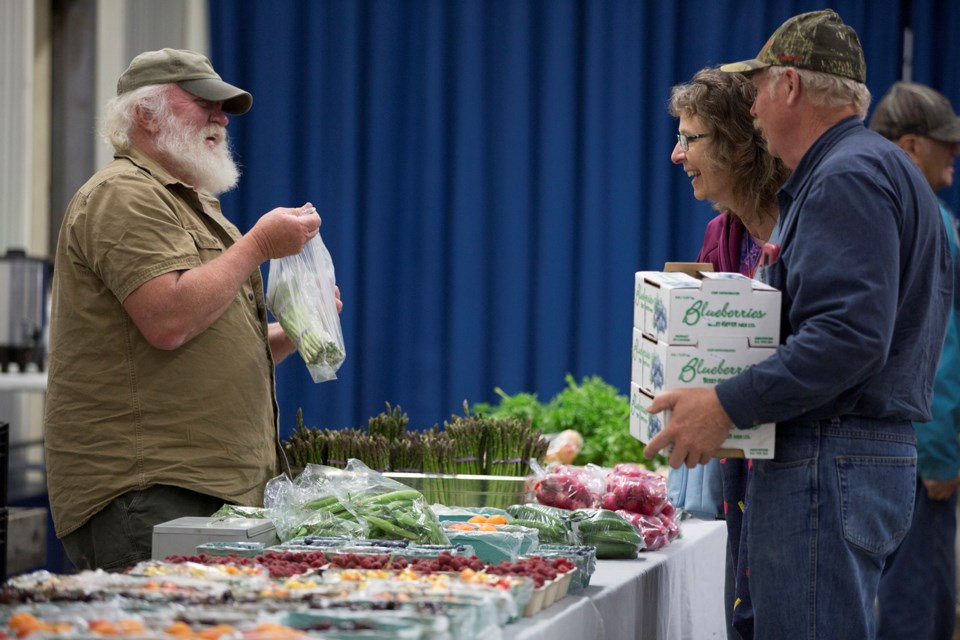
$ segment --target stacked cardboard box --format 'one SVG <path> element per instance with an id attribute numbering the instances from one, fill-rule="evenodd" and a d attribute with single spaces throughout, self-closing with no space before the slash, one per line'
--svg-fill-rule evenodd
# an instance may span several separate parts
<path id="1" fill-rule="evenodd" d="M 702 271 L 637 272 L 635 276 L 634 320 L 632 350 L 630 431 L 633 436 L 646 443 L 667 424 L 671 416 L 670 410 L 652 416 L 646 410 L 656 394 L 678 388 L 712 386 L 737 374 L 770 356 L 779 343 L 780 307 L 780 291 L 737 273 L 717 273 Z M 775 429 L 772 423 L 744 429 L 733 429 L 716 455 L 756 458 L 773 458 Z"/>

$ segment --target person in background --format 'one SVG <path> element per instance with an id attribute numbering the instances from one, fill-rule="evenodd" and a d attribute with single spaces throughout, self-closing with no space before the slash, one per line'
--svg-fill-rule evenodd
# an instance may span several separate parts
<path id="1" fill-rule="evenodd" d="M 914 512 L 910 529 L 900 546 L 888 560 L 881 578 L 878 599 L 878 638 L 952 639 L 956 619 L 956 559 L 954 547 L 957 528 L 957 486 L 960 481 L 960 333 L 957 288 L 960 284 L 960 263 L 957 258 L 957 218 L 941 200 L 940 213 L 949 238 L 954 261 L 954 294 L 952 311 L 934 385 L 931 422 L 916 422 L 918 460 Z M 875 107 L 868 126 L 902 148 L 918 166 L 935 193 L 952 185 L 955 159 L 960 152 L 960 121 L 946 97 L 928 86 L 909 82 L 898 82 L 892 86 Z"/>
<path id="2" fill-rule="evenodd" d="M 678 141 L 671 155 L 671 162 L 681 166 L 690 179 L 695 199 L 710 201 L 720 213 L 708 223 L 697 261 L 710 263 L 715 271 L 737 272 L 752 278 L 756 277 L 764 244 L 769 240 L 778 216 L 776 192 L 790 174 L 783 163 L 767 153 L 761 134 L 753 125 L 750 109 L 755 93 L 753 86 L 742 75 L 725 73 L 716 68 L 705 68 L 696 73 L 690 81 L 673 87 L 669 104 L 671 114 L 679 119 Z M 706 517 L 725 517 L 728 532 L 725 592 L 725 611 L 730 636 L 735 637 L 732 625 L 734 616 L 749 616 L 750 606 L 746 564 L 739 565 L 743 517 L 749 463 L 741 459 L 715 459 L 689 470 L 685 467 L 669 470 L 670 501 L 685 506 L 679 487 L 698 482 L 709 488 L 702 491 L 705 496 L 722 495 L 721 506 L 697 505 Z"/>
<path id="3" fill-rule="evenodd" d="M 59 234 L 52 285 L 48 384 L 44 430 L 48 490 L 55 531 L 75 567 L 117 571 L 151 557 L 153 525 L 184 516 L 209 516 L 225 503 L 261 504 L 265 482 L 287 467 L 280 447 L 274 366 L 295 349 L 278 324 L 268 323 L 259 265 L 268 259 L 297 254 L 318 232 L 321 220 L 312 207 L 277 208 L 263 215 L 245 236 L 222 215 L 217 196 L 233 188 L 240 177 L 227 140 L 228 116 L 248 112 L 253 96 L 221 79 L 205 56 L 190 51 L 167 49 L 137 55 L 119 78 L 116 96 L 107 103 L 101 135 L 115 148 L 114 160 L 88 180 L 71 199 Z"/>
<path id="4" fill-rule="evenodd" d="M 793 171 L 778 193 L 777 260 L 765 268 L 765 280 L 781 291 L 781 343 L 769 358 L 712 387 L 674 389 L 656 396 L 649 412 L 673 411 L 664 429 L 648 442 L 645 455 L 650 456 L 671 445 L 670 466 L 706 463 L 733 429 L 776 422 L 775 458 L 752 461 L 745 513 L 753 619 L 735 623 L 742 636 L 757 639 L 828 638 L 872 639 L 876 631 L 874 608 L 882 567 L 909 529 L 916 481 L 916 449 L 913 422 L 929 420 L 934 378 L 945 333 L 953 288 L 950 250 L 935 197 L 915 164 L 891 142 L 863 126 L 870 99 L 862 47 L 855 31 L 830 9 L 795 15 L 777 29 L 753 60 L 721 66 L 724 72 L 745 74 L 757 90 L 751 111 L 770 152 Z"/>

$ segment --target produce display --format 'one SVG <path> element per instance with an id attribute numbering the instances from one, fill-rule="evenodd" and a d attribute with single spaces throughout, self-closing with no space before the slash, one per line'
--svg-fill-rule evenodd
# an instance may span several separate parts
<path id="1" fill-rule="evenodd" d="M 599 559 L 634 559 L 640 551 L 660 548 L 680 535 L 673 506 L 666 500 L 664 478 L 637 465 L 619 464 L 610 469 L 561 465 L 544 468 L 531 459 L 531 483 L 540 502 L 517 502 L 504 508 L 428 505 L 422 492 L 396 481 L 350 457 L 341 468 L 309 463 L 294 480 L 283 474 L 267 483 L 263 507 L 223 506 L 209 524 L 237 518 L 270 519 L 281 542 L 265 548 L 263 542 L 192 542 L 198 550 L 138 564 L 120 574 L 86 570 L 69 576 L 39 571 L 9 579 L 0 590 L 0 638 L 101 638 L 109 635 L 140 638 L 188 638 L 264 640 L 285 638 L 372 639 L 383 638 L 496 640 L 507 635 L 506 626 L 588 586 Z"/>
<path id="2" fill-rule="evenodd" d="M 385 554 L 357 557 L 344 554 L 326 558 L 322 552 L 287 552 L 247 558 L 197 555 L 140 563 L 122 575 L 91 571 L 59 577 L 42 571 L 10 579 L 0 594 L 0 633 L 10 636 L 90 638 L 117 635 L 142 638 L 266 639 L 271 638 L 452 638 L 501 638 L 503 626 L 540 610 L 545 603 L 564 596 L 579 568 L 565 556 L 527 558 L 517 562 L 486 566 L 476 558 L 441 553 L 432 559 L 422 558 L 409 563 Z"/>

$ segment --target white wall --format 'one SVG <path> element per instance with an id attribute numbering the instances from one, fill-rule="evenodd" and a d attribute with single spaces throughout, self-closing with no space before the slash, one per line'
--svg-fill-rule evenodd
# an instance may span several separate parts
<path id="1" fill-rule="evenodd" d="M 55 250 L 51 243 L 62 215 L 59 203 L 51 206 L 51 130 L 52 126 L 51 91 L 54 8 L 50 0 L 0 0 L 0 256 L 10 248 L 23 248 L 29 256 L 51 259 Z M 103 103 L 114 94 L 117 78 L 132 58 L 141 51 L 165 47 L 186 48 L 208 53 L 207 0 L 60 0 L 58 11 L 73 3 L 96 2 L 95 33 L 71 33 L 83 42 L 94 39 L 96 77 L 86 84 L 92 95 L 82 96 L 98 105 L 96 115 L 99 120 Z M 11 476 L 8 490 L 14 496 L 24 483 L 43 485 L 42 432 L 43 394 L 32 391 L 0 391 L 0 421 L 11 424 L 11 466 L 29 468 L 25 475 Z M 108 163 L 113 150 L 97 140 L 95 168 Z M 72 127 L 62 135 L 95 137 L 96 123 L 90 122 L 88 127 Z M 23 375 L 13 369 L 10 373 L 0 373 L 9 382 L 11 376 Z M 0 313 L 6 312 L 9 301 L 0 300 Z M 75 27 L 68 20 L 65 28 L 90 29 L 83 25 Z M 19 386 L 15 380 L 2 389 Z"/>

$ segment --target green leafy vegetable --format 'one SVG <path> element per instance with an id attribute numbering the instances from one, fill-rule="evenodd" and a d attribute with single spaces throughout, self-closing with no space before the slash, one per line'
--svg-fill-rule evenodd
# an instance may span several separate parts
<path id="1" fill-rule="evenodd" d="M 530 419 L 532 428 L 541 430 L 545 433 L 558 433 L 569 428 L 578 432 L 584 437 L 584 446 L 574 462 L 578 465 L 593 464 L 609 467 L 621 462 L 634 462 L 655 470 L 666 462 L 660 455 L 649 461 L 643 455 L 643 444 L 629 434 L 629 399 L 620 395 L 617 389 L 597 376 L 583 378 L 579 385 L 572 375 L 566 374 L 565 379 L 567 386 L 546 404 L 540 404 L 535 394 L 523 393 L 510 396 L 498 388 L 494 390 L 501 398 L 499 405 L 477 404 L 473 409 L 475 413 L 499 418 L 513 417 Z"/>

